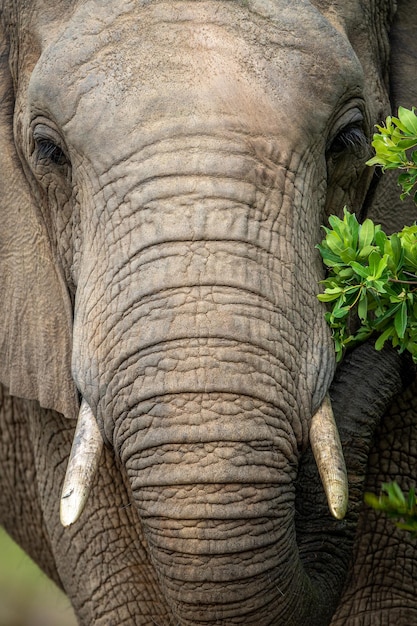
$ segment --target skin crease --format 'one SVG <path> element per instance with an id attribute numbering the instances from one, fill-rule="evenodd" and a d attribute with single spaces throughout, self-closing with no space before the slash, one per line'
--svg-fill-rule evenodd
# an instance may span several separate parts
<path id="1" fill-rule="evenodd" d="M 1 431 L 0 520 L 7 530 L 69 595 L 81 624 L 181 624 L 332 625 L 413 624 L 417 611 L 411 580 L 416 547 L 382 518 L 361 509 L 363 488 L 378 490 L 382 479 L 396 478 L 405 489 L 411 482 L 417 447 L 411 364 L 390 351 L 378 354 L 367 346 L 346 358 L 331 387 L 351 484 L 349 514 L 342 523 L 330 519 L 308 443 L 309 421 L 330 386 L 334 374 L 333 346 L 315 293 L 323 270 L 315 247 L 326 215 L 348 206 L 397 228 L 416 217 L 412 202 L 404 212 L 383 204 L 393 180 L 374 186 L 361 140 L 349 147 L 349 130 L 365 140 L 393 104 L 414 105 L 415 18 L 410 1 L 398 2 L 398 15 L 388 38 L 394 8 L 390 2 L 214 2 L 65 2 L 58 6 L 41 2 L 0 2 L 0 155 L 0 206 L 5 219 L 0 250 L 2 305 L 0 328 Z M 59 500 L 77 412 L 79 391 L 92 407 L 106 445 L 91 494 L 80 521 L 64 531 L 59 522 Z M 407 65 L 412 69 L 395 80 L 387 74 L 390 43 L 392 68 Z"/>

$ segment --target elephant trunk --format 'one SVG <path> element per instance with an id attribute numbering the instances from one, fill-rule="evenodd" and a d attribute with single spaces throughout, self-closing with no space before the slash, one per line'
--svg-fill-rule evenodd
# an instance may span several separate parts
<path id="1" fill-rule="evenodd" d="M 298 554 L 295 524 L 296 480 L 301 453 L 307 448 L 310 419 L 324 395 L 333 372 L 332 350 L 315 291 L 320 267 L 313 248 L 306 244 L 311 197 L 301 211 L 295 210 L 290 193 L 282 195 L 283 180 L 267 198 L 252 182 L 225 181 L 219 192 L 218 176 L 201 180 L 197 191 L 193 177 L 151 179 L 146 189 L 146 207 L 137 209 L 144 192 L 140 187 L 131 193 L 136 204 L 122 205 L 111 216 L 114 223 L 111 238 L 98 223 L 93 229 L 91 258 L 87 256 L 78 280 L 74 338 L 74 374 L 80 391 L 96 415 L 101 432 L 114 449 L 129 478 L 133 497 L 143 522 L 152 560 L 178 623 L 270 624 L 273 615 L 280 615 L 285 624 L 309 624 L 310 607 L 315 605 L 315 624 L 324 623 L 332 609 L 336 585 L 324 590 L 313 583 Z M 116 255 L 110 262 L 104 241 L 117 239 L 110 251 Z M 330 519 L 325 497 L 321 495 L 322 514 Z M 325 528 L 313 550 L 322 551 Z M 149 200 L 155 186 L 159 202 Z M 316 492 L 323 494 L 318 475 Z M 128 231 L 133 223 L 138 235 Z"/>
<path id="2" fill-rule="evenodd" d="M 116 425 L 114 439 L 131 484 L 134 500 L 144 524 L 150 554 L 178 624 L 233 624 L 258 625 L 277 624 L 312 626 L 328 624 L 337 602 L 347 569 L 359 511 L 367 459 L 375 427 L 391 399 L 404 385 L 401 358 L 394 352 L 385 353 L 375 360 L 371 346 L 365 346 L 348 359 L 336 378 L 332 390 L 337 412 L 342 416 L 341 425 L 353 494 L 348 518 L 341 523 L 330 517 L 310 448 L 303 454 L 297 467 L 297 447 L 292 430 L 274 405 L 242 395 L 218 393 L 170 394 L 143 402 L 136 407 L 134 415 Z M 374 387 L 367 386 L 367 404 L 360 407 L 360 397 L 351 402 L 353 386 L 359 397 L 370 359 L 380 374 Z M 144 436 L 138 436 L 137 426 L 146 423 Z M 387 363 L 390 370 L 390 380 L 385 380 Z M 253 423 L 258 424 L 257 435 L 253 437 Z"/>
<path id="3" fill-rule="evenodd" d="M 147 311 L 140 333 L 134 325 L 131 332 L 148 343 L 128 357 L 121 344 L 118 371 L 108 383 L 99 409 L 114 419 L 104 421 L 104 431 L 128 476 L 134 501 L 144 525 L 150 555 L 178 624 L 271 624 L 271 615 L 287 616 L 282 623 L 308 624 L 308 611 L 318 593 L 305 571 L 298 554 L 294 519 L 298 463 L 301 452 L 308 444 L 308 422 L 312 412 L 311 393 L 300 373 L 301 347 L 292 338 L 295 334 L 284 310 L 256 292 L 250 266 L 241 255 L 240 266 L 233 264 L 233 256 L 229 254 L 229 274 L 223 278 L 226 285 L 202 285 L 163 293 L 164 304 Z M 213 258 L 197 254 L 197 261 L 204 259 L 204 279 L 210 282 Z M 189 255 L 187 262 L 195 272 L 196 259 Z M 177 259 L 171 257 L 168 272 L 173 273 Z M 329 612 L 330 600 L 316 614 Z M 202 243 L 193 243 L 194 249 L 201 251 Z M 323 511 L 329 516 L 323 495 Z M 267 282 L 260 280 L 257 291 Z"/>
<path id="4" fill-rule="evenodd" d="M 274 406 L 242 395 L 214 393 L 170 395 L 140 404 L 135 411 L 135 417 L 120 424 L 115 433 L 120 457 L 129 478 L 134 499 L 145 527 L 150 554 L 174 613 L 181 624 L 271 624 L 271 615 L 288 616 L 281 623 L 308 624 L 301 597 L 311 606 L 315 593 L 298 556 L 294 520 L 295 487 L 297 475 L 297 451 L 293 434 Z M 132 433 L 132 423 L 151 422 L 153 427 L 142 437 Z M 253 434 L 253 423 L 258 423 L 256 438 Z"/>

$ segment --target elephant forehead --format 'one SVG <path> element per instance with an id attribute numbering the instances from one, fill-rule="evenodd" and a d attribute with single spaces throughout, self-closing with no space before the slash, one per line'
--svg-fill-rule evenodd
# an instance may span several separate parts
<path id="1" fill-rule="evenodd" d="M 282 127 L 295 126 L 301 135 L 312 130 L 311 124 L 323 124 L 342 94 L 361 87 L 362 76 L 358 61 L 344 37 L 307 1 L 254 2 L 198 2 L 180 1 L 153 3 L 82 3 L 58 38 L 47 45 L 33 74 L 30 85 L 30 96 L 34 109 L 49 112 L 77 148 L 83 145 L 89 130 L 117 133 L 122 137 L 133 128 L 142 128 L 170 117 L 206 118 L 211 115 L 223 119 L 226 125 L 238 120 L 240 126 L 254 132 L 279 134 Z"/>

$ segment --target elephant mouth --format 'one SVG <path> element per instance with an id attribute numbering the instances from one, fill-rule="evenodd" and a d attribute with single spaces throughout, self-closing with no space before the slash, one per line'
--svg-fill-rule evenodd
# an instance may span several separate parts
<path id="1" fill-rule="evenodd" d="M 99 463 L 103 445 L 103 441 L 93 413 L 87 402 L 83 399 L 80 410 L 62 492 L 60 506 L 60 517 L 62 525 L 66 527 L 76 522 L 81 515 L 90 492 Z M 310 443 L 317 465 L 331 514 L 337 519 L 341 520 L 345 516 L 348 502 L 348 488 L 347 473 L 341 443 L 333 413 L 330 398 L 326 395 L 320 407 L 311 420 L 310 433 Z"/>

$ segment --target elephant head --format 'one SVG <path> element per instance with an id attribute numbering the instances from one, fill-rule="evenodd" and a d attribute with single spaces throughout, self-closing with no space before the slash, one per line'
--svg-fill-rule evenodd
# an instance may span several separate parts
<path id="1" fill-rule="evenodd" d="M 323 269 L 315 246 L 328 213 L 340 213 L 346 204 L 361 215 L 371 212 L 379 191 L 366 164 L 373 127 L 408 93 L 398 79 L 393 93 L 389 75 L 389 58 L 413 59 L 412 53 L 390 35 L 396 8 L 390 0 L 331 2 L 320 0 L 176 1 L 64 2 L 2 0 L 0 75 L 1 250 L 0 379 L 11 397 L 23 398 L 55 416 L 56 429 L 71 429 L 82 397 L 82 410 L 106 445 L 105 461 L 122 475 L 135 510 L 130 537 L 146 544 L 146 562 L 132 564 L 128 590 L 121 585 L 121 593 L 138 600 L 100 618 L 99 585 L 114 587 L 105 557 L 92 602 L 81 602 L 72 585 L 71 597 L 84 623 L 150 623 L 152 599 L 143 572 L 153 568 L 165 605 L 157 619 L 183 624 L 328 624 L 337 602 L 345 575 L 362 491 L 353 489 L 347 523 L 330 520 L 310 455 L 309 434 L 312 418 L 326 397 L 335 372 L 333 344 L 316 296 Z M 351 480 L 362 481 L 374 425 L 393 393 L 401 387 L 401 374 L 363 385 L 362 355 L 345 366 L 362 375 L 355 378 L 358 392 L 362 384 L 365 409 L 345 409 L 352 388 L 339 382 L 331 393 L 341 415 L 340 428 L 351 444 L 345 455 Z M 108 503 L 113 492 L 102 466 L 102 483 L 93 485 L 91 497 Z M 79 539 L 95 522 L 83 515 L 66 532 Z M 389 360 L 395 373 L 400 370 L 398 355 L 384 356 L 374 368 L 382 372 Z M 111 524 L 102 549 L 117 545 L 117 534 Z M 400 2 L 396 20 L 407 20 L 411 2 Z M 59 564 L 59 578 L 69 593 L 65 565 Z M 72 501 L 72 474 L 62 495 Z M 127 542 L 119 550 L 127 563 L 130 548 Z M 54 507 L 49 535 L 59 522 Z M 376 412 L 374 396 L 386 398 Z"/>

